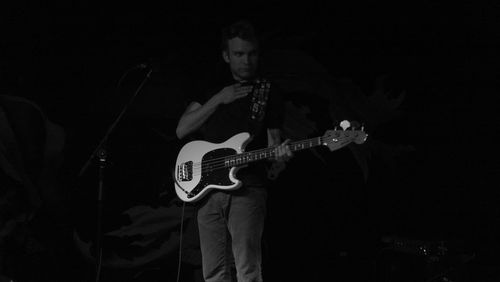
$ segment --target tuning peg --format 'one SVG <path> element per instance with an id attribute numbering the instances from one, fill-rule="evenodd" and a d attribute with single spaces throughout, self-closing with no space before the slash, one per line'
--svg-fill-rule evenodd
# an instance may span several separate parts
<path id="1" fill-rule="evenodd" d="M 346 120 L 344 120 L 340 122 L 340 125 L 344 131 L 348 128 L 350 127 L 350 122 Z"/>

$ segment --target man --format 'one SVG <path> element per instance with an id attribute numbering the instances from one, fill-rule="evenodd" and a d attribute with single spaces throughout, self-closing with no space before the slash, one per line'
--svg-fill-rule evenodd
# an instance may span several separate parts
<path id="1" fill-rule="evenodd" d="M 222 79 L 214 89 L 205 95 L 195 97 L 180 119 L 176 131 L 177 136 L 181 139 L 195 132 L 200 132 L 204 140 L 215 143 L 220 143 L 241 132 L 250 132 L 254 138 L 247 147 L 247 151 L 277 145 L 275 162 L 284 162 L 293 155 L 287 145 L 288 140 L 281 143 L 280 128 L 283 122 L 283 103 L 279 94 L 272 85 L 264 97 L 255 93 L 262 93 L 254 89 L 255 81 L 261 81 L 257 73 L 259 54 L 259 44 L 253 26 L 245 21 L 240 21 L 223 30 L 222 35 L 222 58 L 229 68 L 228 76 Z M 243 186 L 236 190 L 231 191 L 214 189 L 201 200 L 198 212 L 198 222 L 204 280 L 209 281 L 232 281 L 235 267 L 237 281 L 262 281 L 261 266 L 261 241 L 266 211 L 266 163 L 258 162 L 238 171 L 237 178 L 243 182 Z"/>

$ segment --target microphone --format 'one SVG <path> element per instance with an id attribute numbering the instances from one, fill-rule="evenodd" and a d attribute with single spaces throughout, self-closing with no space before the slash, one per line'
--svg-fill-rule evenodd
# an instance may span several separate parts
<path id="1" fill-rule="evenodd" d="M 141 64 L 137 64 L 136 67 L 137 68 L 141 69 L 145 69 L 148 68 L 148 64 L 144 63 L 139 63 Z"/>
<path id="2" fill-rule="evenodd" d="M 118 89 L 121 85 L 126 76 L 131 72 L 137 70 L 144 70 L 148 69 L 151 70 L 151 73 L 159 72 L 160 68 L 157 65 L 157 64 L 150 62 L 146 62 L 144 63 L 140 63 L 132 66 L 123 73 L 123 74 L 118 81 L 116 86 Z"/>
<path id="3" fill-rule="evenodd" d="M 146 61 L 144 62 L 142 62 L 136 65 L 135 67 L 139 69 L 150 69 L 154 72 L 159 72 L 162 68 L 162 64 L 157 61 L 153 59 L 146 59 Z"/>
<path id="4" fill-rule="evenodd" d="M 161 70 L 161 66 L 159 63 L 151 61 L 146 61 L 148 62 L 143 62 L 136 65 L 135 67 L 141 69 L 150 69 L 154 72 L 158 72 Z"/>

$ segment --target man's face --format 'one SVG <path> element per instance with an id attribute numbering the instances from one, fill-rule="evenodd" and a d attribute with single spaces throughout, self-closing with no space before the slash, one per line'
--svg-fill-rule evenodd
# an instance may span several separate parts
<path id="1" fill-rule="evenodd" d="M 258 47 L 256 43 L 244 40 L 238 37 L 228 40 L 228 50 L 223 52 L 223 57 L 226 63 L 228 63 L 233 76 L 238 81 L 251 79 L 256 73 L 258 64 Z"/>

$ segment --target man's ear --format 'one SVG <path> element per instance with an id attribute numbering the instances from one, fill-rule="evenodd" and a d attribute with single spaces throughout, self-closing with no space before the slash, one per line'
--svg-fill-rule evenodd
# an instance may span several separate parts
<path id="1" fill-rule="evenodd" d="M 225 62 L 228 63 L 229 63 L 230 59 L 229 61 L 229 54 L 227 50 L 225 50 L 222 52 L 222 56 Z"/>

